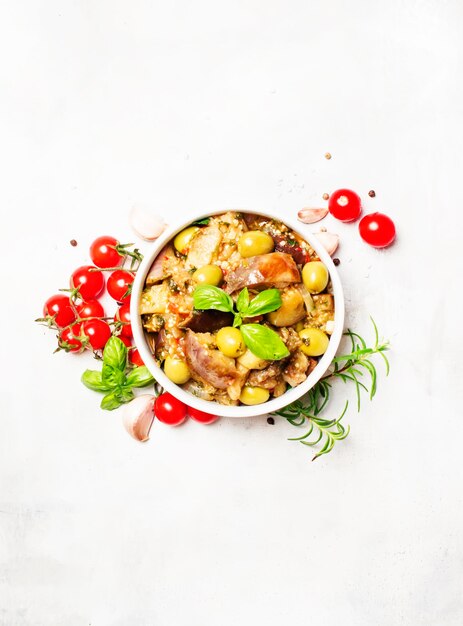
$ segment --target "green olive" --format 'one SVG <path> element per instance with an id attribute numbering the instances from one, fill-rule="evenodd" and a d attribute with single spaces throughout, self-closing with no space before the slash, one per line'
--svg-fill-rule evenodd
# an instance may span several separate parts
<path id="1" fill-rule="evenodd" d="M 242 257 L 249 257 L 269 253 L 274 250 L 274 241 L 270 235 L 261 231 L 248 231 L 241 236 L 238 241 L 238 250 Z"/>
<path id="2" fill-rule="evenodd" d="M 216 338 L 218 348 L 224 355 L 232 358 L 236 358 L 242 355 L 246 350 L 242 335 L 238 328 L 230 327 L 223 327 L 218 332 Z"/>
<path id="3" fill-rule="evenodd" d="M 261 387 L 244 386 L 239 399 L 243 404 L 248 405 L 255 405 L 260 404 L 266 402 L 269 398 L 270 394 L 269 390 Z"/>
<path id="4" fill-rule="evenodd" d="M 302 276 L 303 282 L 307 290 L 311 293 L 319 293 L 325 289 L 328 283 L 329 275 L 327 268 L 321 261 L 314 261 L 305 264 L 302 271 Z"/>
<path id="5" fill-rule="evenodd" d="M 223 278 L 223 274 L 221 268 L 216 265 L 209 264 L 203 266 L 196 270 L 193 274 L 193 278 L 197 283 L 218 286 L 222 282 Z"/>
<path id="6" fill-rule="evenodd" d="M 302 352 L 309 356 L 319 356 L 325 353 L 329 344 L 329 337 L 322 331 L 315 328 L 305 328 L 299 332 L 299 336 L 302 340 L 302 344 L 300 348 Z"/>
<path id="7" fill-rule="evenodd" d="M 164 371 L 167 377 L 173 382 L 180 385 L 186 383 L 190 378 L 191 374 L 187 364 L 182 360 L 178 358 L 167 356 L 164 363 Z"/>
<path id="8" fill-rule="evenodd" d="M 200 228 L 196 226 L 191 226 L 178 233 L 174 239 L 174 246 L 179 253 L 185 254 L 193 238 L 198 232 Z"/>

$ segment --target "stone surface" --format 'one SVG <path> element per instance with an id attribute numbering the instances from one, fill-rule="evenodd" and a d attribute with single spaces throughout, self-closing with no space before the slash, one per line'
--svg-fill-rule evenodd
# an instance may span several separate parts
<path id="1" fill-rule="evenodd" d="M 3 219 L 2 392 L 0 398 L 0 620 L 1 626 L 234 626 L 238 624 L 349 626 L 460 626 L 463 622 L 462 464 L 461 307 L 461 215 L 462 5 L 458 0 L 318 2 L 120 2 L 27 2 L 1 6 L 0 197 Z M 329 217 L 321 225 L 341 236 L 339 269 L 345 285 L 348 325 L 370 337 L 369 314 L 392 343 L 390 378 L 380 375 L 377 397 L 346 416 L 352 435 L 328 456 L 311 464 L 311 449 L 285 440 L 296 433 L 282 421 L 270 427 L 265 419 L 223 420 L 207 428 L 191 421 L 177 430 L 155 423 L 149 443 L 139 445 L 126 434 L 118 414 L 98 410 L 99 397 L 80 385 L 80 373 L 94 363 L 89 356 L 53 355 L 53 335 L 33 324 L 47 296 L 65 286 L 73 268 L 88 261 L 88 247 L 95 235 L 110 234 L 133 242 L 127 217 L 134 202 L 149 202 L 167 221 L 218 207 L 266 207 L 295 217 L 300 207 L 320 205 L 323 193 L 350 186 L 364 198 L 365 211 L 382 210 L 395 219 L 399 237 L 391 250 L 375 251 L 360 241 L 356 224 L 339 224 Z M 336 386 L 335 416 L 348 390 Z"/>

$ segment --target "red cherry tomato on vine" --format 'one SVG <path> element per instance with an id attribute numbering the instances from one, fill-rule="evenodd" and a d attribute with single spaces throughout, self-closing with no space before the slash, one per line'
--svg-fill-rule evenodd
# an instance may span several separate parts
<path id="1" fill-rule="evenodd" d="M 84 347 L 81 341 L 76 337 L 79 337 L 81 333 L 81 324 L 75 324 L 72 326 L 66 327 L 60 332 L 58 340 L 59 347 L 63 349 L 67 352 L 78 353 L 83 351 Z"/>
<path id="2" fill-rule="evenodd" d="M 114 237 L 108 236 L 101 236 L 94 240 L 90 247 L 90 258 L 95 265 L 100 268 L 110 268 L 119 266 L 123 260 L 123 256 L 116 250 L 119 243 Z"/>
<path id="3" fill-rule="evenodd" d="M 132 348 L 134 349 L 129 350 L 129 360 L 133 365 L 138 366 L 144 366 L 145 364 L 141 357 L 139 352 L 137 348 Z"/>
<path id="4" fill-rule="evenodd" d="M 132 344 L 131 339 L 122 335 L 118 335 L 118 338 L 125 344 L 127 348 L 131 348 Z"/>
<path id="5" fill-rule="evenodd" d="M 107 291 L 112 298 L 118 302 L 130 302 L 131 286 L 134 280 L 134 274 L 125 270 L 117 270 L 112 272 L 107 281 Z"/>
<path id="6" fill-rule="evenodd" d="M 82 334 L 88 337 L 89 342 L 94 351 L 103 349 L 112 334 L 110 326 L 104 321 L 99 319 L 90 319 L 82 322 Z"/>
<path id="7" fill-rule="evenodd" d="M 355 221 L 359 216 L 362 209 L 361 200 L 358 194 L 351 190 L 347 189 L 339 189 L 332 193 L 330 196 L 328 205 L 330 213 L 337 219 L 343 222 L 348 222 Z"/>
<path id="8" fill-rule="evenodd" d="M 130 317 L 130 305 L 127 303 L 121 306 L 116 313 L 115 317 L 116 321 L 120 321 L 124 324 L 121 326 L 120 335 L 129 338 L 133 338 L 132 328 L 130 322 L 131 318 Z"/>
<path id="9" fill-rule="evenodd" d="M 211 424 L 218 420 L 219 416 L 207 413 L 196 409 L 192 407 L 188 407 L 187 412 L 188 410 L 188 415 L 196 421 L 205 424 Z"/>
<path id="10" fill-rule="evenodd" d="M 80 318 L 97 318 L 104 317 L 105 313 L 102 305 L 96 300 L 89 300 L 83 302 L 76 307 L 78 314 Z"/>
<path id="11" fill-rule="evenodd" d="M 360 235 L 365 242 L 376 248 L 383 248 L 388 246 L 394 241 L 396 232 L 394 222 L 387 215 L 377 212 L 367 215 L 362 218 L 359 224 L 359 229 Z"/>
<path id="12" fill-rule="evenodd" d="M 187 406 L 168 392 L 164 392 L 156 398 L 154 406 L 154 411 L 157 418 L 162 422 L 169 425 L 176 426 L 180 425 L 185 421 L 187 414 Z"/>
<path id="13" fill-rule="evenodd" d="M 63 294 L 56 294 L 47 299 L 43 308 L 43 313 L 44 317 L 48 316 L 53 317 L 55 322 L 58 327 L 65 327 L 72 323 L 77 318 L 72 307 L 69 297 Z"/>
<path id="14" fill-rule="evenodd" d="M 79 288 L 79 294 L 83 300 L 89 300 L 97 298 L 102 293 L 105 283 L 103 273 L 100 271 L 91 271 L 97 269 L 93 266 L 87 266 L 82 266 L 75 270 L 71 276 L 70 283 L 71 289 Z"/>

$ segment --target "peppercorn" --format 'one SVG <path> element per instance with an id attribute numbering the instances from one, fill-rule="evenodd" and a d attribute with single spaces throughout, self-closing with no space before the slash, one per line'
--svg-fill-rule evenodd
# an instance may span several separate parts
<path id="1" fill-rule="evenodd" d="M 374 190 L 370 190 L 368 193 L 369 196 L 371 197 L 375 197 L 376 195 L 376 194 Z"/>
<path id="2" fill-rule="evenodd" d="M 341 263 L 339 258 L 335 258 L 333 259 L 333 263 L 335 266 L 339 266 L 340 264 Z"/>
<path id="3" fill-rule="evenodd" d="M 78 245 L 76 240 L 75 239 L 71 239 L 73 240 L 70 240 L 70 245 L 74 247 L 76 247 Z"/>
<path id="4" fill-rule="evenodd" d="M 268 417 L 267 419 L 267 423 L 271 425 L 274 425 L 275 423 L 275 421 L 273 417 Z"/>

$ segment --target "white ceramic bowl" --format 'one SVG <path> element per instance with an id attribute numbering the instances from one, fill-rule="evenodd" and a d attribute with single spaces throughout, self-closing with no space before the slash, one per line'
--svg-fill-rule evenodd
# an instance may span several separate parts
<path id="1" fill-rule="evenodd" d="M 145 364 L 162 387 L 183 402 L 190 406 L 202 411 L 225 417 L 250 417 L 274 412 L 296 400 L 308 392 L 325 373 L 335 355 L 343 333 L 344 317 L 344 300 L 341 282 L 335 266 L 331 258 L 314 235 L 306 232 L 300 223 L 268 212 L 238 209 L 242 213 L 252 213 L 276 219 L 283 222 L 309 243 L 329 270 L 335 302 L 335 325 L 327 350 L 307 379 L 297 387 L 290 389 L 281 396 L 259 405 L 251 406 L 228 406 L 212 401 L 202 400 L 184 390 L 169 380 L 162 370 L 156 363 L 145 338 L 138 307 L 146 276 L 154 260 L 166 243 L 170 241 L 175 235 L 193 222 L 209 216 L 225 213 L 225 208 L 190 217 L 187 221 L 180 222 L 167 229 L 152 245 L 151 250 L 146 254 L 137 272 L 132 291 L 131 304 L 131 322 L 135 343 Z"/>

